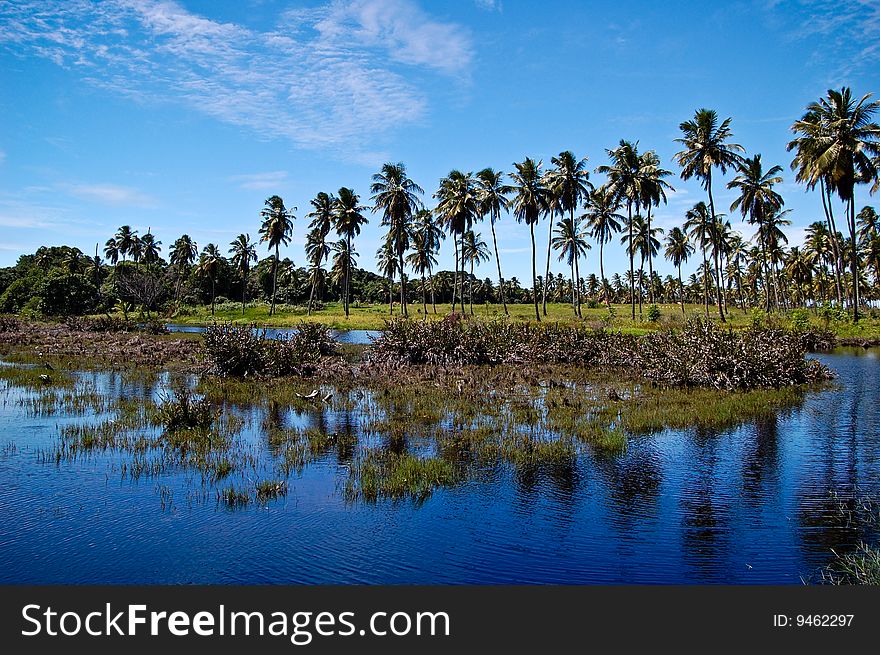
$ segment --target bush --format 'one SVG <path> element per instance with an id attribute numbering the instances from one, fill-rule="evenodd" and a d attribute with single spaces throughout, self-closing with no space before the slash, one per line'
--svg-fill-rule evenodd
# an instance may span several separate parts
<path id="1" fill-rule="evenodd" d="M 159 408 L 156 417 L 156 422 L 164 427 L 167 432 L 174 432 L 182 430 L 205 429 L 209 428 L 217 417 L 217 411 L 210 402 L 203 398 L 197 399 L 187 390 L 177 392 L 175 399 L 166 399 Z"/>
<path id="2" fill-rule="evenodd" d="M 653 304 L 648 307 L 646 314 L 647 320 L 655 323 L 659 321 L 661 317 L 661 309 L 655 304 Z"/>
<path id="3" fill-rule="evenodd" d="M 0 312 L 5 313 L 19 313 L 25 305 L 33 296 L 36 286 L 39 282 L 39 278 L 27 277 L 14 280 L 6 289 L 0 297 Z"/>
<path id="4" fill-rule="evenodd" d="M 808 329 L 810 324 L 809 317 L 809 312 L 805 309 L 795 309 L 790 312 L 791 326 L 792 329 L 798 331 L 804 331 Z"/>
<path id="5" fill-rule="evenodd" d="M 215 324 L 208 327 L 204 334 L 204 348 L 213 373 L 232 376 L 269 375 L 275 376 L 292 375 L 308 376 L 315 372 L 321 359 L 337 353 L 338 343 L 332 338 L 328 326 L 318 323 L 301 323 L 292 336 L 280 339 L 267 339 L 265 330 L 257 330 L 252 327 L 241 327 L 230 324 Z"/>
<path id="6" fill-rule="evenodd" d="M 40 310 L 44 315 L 55 316 L 81 315 L 90 311 L 94 308 L 97 295 L 97 289 L 89 278 L 80 274 L 70 273 L 56 268 L 44 278 L 37 287 L 35 296 L 40 299 Z"/>

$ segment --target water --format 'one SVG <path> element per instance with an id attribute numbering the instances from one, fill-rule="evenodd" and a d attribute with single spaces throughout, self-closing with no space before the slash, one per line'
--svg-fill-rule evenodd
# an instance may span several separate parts
<path id="1" fill-rule="evenodd" d="M 356 330 L 331 330 L 331 334 L 338 342 L 348 344 L 369 344 L 382 333 L 380 330 Z M 194 333 L 200 333 L 205 331 L 205 327 L 179 324 L 167 324 L 166 326 L 171 332 Z M 265 328 L 265 332 L 267 337 L 275 339 L 282 337 L 289 337 L 295 332 L 295 328 Z M 261 333 L 264 328 L 257 328 Z"/>
<path id="2" fill-rule="evenodd" d="M 290 479 L 290 493 L 281 501 L 234 511 L 218 506 L 210 489 L 200 502 L 200 474 L 174 473 L 135 482 L 122 479 L 117 459 L 108 452 L 57 465 L 39 463 L 35 449 L 52 445 L 60 425 L 82 418 L 29 416 L 15 402 L 17 389 L 0 395 L 0 583 L 751 583 L 798 584 L 830 560 L 830 549 L 854 544 L 867 534 L 844 523 L 832 494 L 880 493 L 880 352 L 846 351 L 818 357 L 839 374 L 839 389 L 810 392 L 800 407 L 727 431 L 670 430 L 631 439 L 626 454 L 614 457 L 584 455 L 573 468 L 530 477 L 502 467 L 459 486 L 437 491 L 421 506 L 407 500 L 347 504 L 341 492 L 347 465 L 332 452 Z M 130 398 L 154 396 L 163 382 L 137 384 L 117 375 L 97 374 L 87 378 L 102 388 Z M 160 498 L 163 486 L 174 492 L 172 507 L 162 509 Z M 322 419 L 337 424 L 357 420 L 327 412 Z M 258 427 L 248 427 L 252 441 L 262 448 Z M 309 416 L 295 415 L 290 419 L 308 423 Z"/>

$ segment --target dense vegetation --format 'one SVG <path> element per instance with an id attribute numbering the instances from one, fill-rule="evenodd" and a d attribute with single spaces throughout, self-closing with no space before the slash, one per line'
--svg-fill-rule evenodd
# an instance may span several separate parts
<path id="1" fill-rule="evenodd" d="M 257 246 L 247 233 L 237 236 L 224 254 L 216 243 L 201 248 L 185 233 L 174 241 L 163 260 L 162 241 L 124 225 L 91 257 L 69 246 L 45 247 L 0 271 L 0 313 L 47 316 L 109 312 L 174 315 L 186 306 L 210 305 L 264 301 L 274 315 L 279 305 L 298 305 L 310 312 L 326 301 L 339 300 L 347 317 L 353 304 L 386 302 L 408 316 L 408 304 L 449 303 L 473 314 L 473 304 L 492 303 L 532 303 L 536 322 L 547 316 L 547 302 L 570 302 L 573 316 L 582 316 L 582 305 L 629 303 L 633 319 L 654 303 L 703 303 L 707 316 L 711 303 L 722 322 L 730 308 L 764 307 L 765 312 L 803 307 L 849 313 L 854 322 L 867 305 L 880 299 L 880 219 L 872 206 L 855 207 L 855 188 L 863 185 L 875 193 L 879 183 L 880 127 L 873 119 L 880 105 L 847 89 L 830 90 L 790 126 L 794 137 L 788 145 L 796 180 L 817 193 L 825 219 L 809 224 L 804 244 L 789 247 L 785 229 L 792 223 L 780 192 L 781 166 L 765 164 L 758 152 L 750 156 L 734 141 L 731 118 L 720 120 L 713 110 L 701 109 L 680 125 L 680 152 L 673 158 L 682 179 L 698 179 L 708 194 L 682 216 L 682 225 L 666 232 L 651 223 L 654 212 L 672 190 L 671 175 L 653 150 L 639 151 L 638 143 L 624 140 L 606 152 L 608 163 L 596 167 L 592 180 L 586 159 L 564 150 L 547 165 L 527 157 L 509 175 L 487 168 L 474 173 L 453 170 L 439 182 L 433 208 L 426 207 L 423 189 L 410 178 L 404 164 L 386 164 L 373 178 L 368 206 L 354 190 L 343 186 L 334 194 L 319 192 L 311 202 L 303 266 L 280 254 L 291 241 L 296 218 L 277 194 L 269 197 L 260 213 L 259 235 L 270 256 L 258 260 Z M 496 239 L 496 226 L 508 213 L 530 229 L 532 281 L 505 278 Z M 356 242 L 369 211 L 380 216 L 386 240 L 377 253 L 378 274 L 357 268 Z M 729 173 L 726 186 L 739 194 L 730 207 L 755 232 L 744 237 L 715 203 L 713 193 Z M 605 274 L 604 250 L 619 236 L 630 261 L 627 271 Z M 436 271 L 437 254 L 446 236 L 454 243 L 455 271 Z M 662 279 L 653 268 L 660 251 L 677 272 Z M 584 271 L 591 240 L 598 248 L 598 274 Z M 496 279 L 476 277 L 477 265 L 492 261 Z M 540 234 L 541 221 L 546 227 L 546 257 L 539 268 Z M 697 270 L 683 278 L 682 268 L 696 258 Z M 475 228 L 488 222 L 491 244 Z M 550 271 L 559 261 L 565 271 Z"/>

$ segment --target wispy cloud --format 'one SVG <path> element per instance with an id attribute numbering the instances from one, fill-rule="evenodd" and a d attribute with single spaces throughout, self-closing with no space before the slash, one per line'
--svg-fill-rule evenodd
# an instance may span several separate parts
<path id="1" fill-rule="evenodd" d="M 477 7 L 484 10 L 492 12 L 496 11 L 500 13 L 503 11 L 503 4 L 501 0 L 474 0 Z"/>
<path id="2" fill-rule="evenodd" d="M 235 175 L 228 178 L 229 181 L 237 184 L 240 188 L 248 190 L 259 190 L 274 189 L 283 184 L 288 176 L 288 171 L 273 171 L 260 173 Z"/>
<path id="3" fill-rule="evenodd" d="M 65 184 L 60 188 L 79 198 L 108 205 L 129 206 L 147 207 L 155 205 L 155 200 L 149 196 L 134 188 L 109 184 Z"/>
<path id="4" fill-rule="evenodd" d="M 26 3 L 0 4 L 0 46 L 16 54 L 33 54 L 73 70 L 91 83 L 144 102 L 172 101 L 230 124 L 245 127 L 265 139 L 287 138 L 297 146 L 363 155 L 383 133 L 424 118 L 429 101 L 419 76 L 429 72 L 466 79 L 473 53 L 470 34 L 456 23 L 435 20 L 410 0 L 337 0 L 315 9 L 285 13 L 272 30 L 260 31 L 195 15 L 173 0 L 46 0 L 37 7 Z"/>
<path id="5" fill-rule="evenodd" d="M 806 49 L 813 61 L 833 68 L 833 78 L 847 77 L 861 71 L 875 69 L 880 63 L 880 3 L 875 0 L 765 0 L 765 7 L 771 19 L 791 38 L 806 44 Z M 796 11 L 803 19 L 791 20 Z M 815 43 L 810 47 L 811 38 Z"/>

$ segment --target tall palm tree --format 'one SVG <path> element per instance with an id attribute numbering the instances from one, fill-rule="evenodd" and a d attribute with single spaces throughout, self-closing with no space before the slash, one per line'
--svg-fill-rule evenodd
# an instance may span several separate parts
<path id="1" fill-rule="evenodd" d="M 606 152 L 611 161 L 610 165 L 603 165 L 597 168 L 597 172 L 606 174 L 608 178 L 608 187 L 610 191 L 618 201 L 627 204 L 627 230 L 632 229 L 633 207 L 638 207 L 641 197 L 640 182 L 641 184 L 640 171 L 643 164 L 638 152 L 638 144 L 625 140 L 621 140 L 618 147 Z M 629 273 L 631 309 L 631 317 L 635 321 L 635 281 L 633 252 L 630 252 L 630 268 Z M 628 241 L 632 242 L 633 236 L 631 231 L 628 235 Z"/>
<path id="2" fill-rule="evenodd" d="M 703 201 L 699 201 L 695 206 L 686 213 L 684 228 L 689 237 L 698 243 L 703 255 L 703 269 L 708 271 L 708 250 L 713 244 L 713 234 L 714 228 L 709 209 Z M 703 284 L 706 317 L 709 317 L 709 294 L 708 279 L 704 277 Z"/>
<path id="3" fill-rule="evenodd" d="M 404 256 L 409 247 L 410 223 L 415 212 L 423 206 L 418 196 L 424 193 L 423 189 L 408 177 L 404 163 L 385 163 L 379 173 L 373 175 L 370 190 L 374 204 L 372 212 L 383 211 L 382 225 L 388 227 L 388 233 L 398 260 L 398 265 L 401 278 L 400 291 L 400 300 L 404 315 L 407 316 L 406 295 L 406 283 L 404 267 Z"/>
<path id="4" fill-rule="evenodd" d="M 148 232 L 140 240 L 140 244 L 142 252 L 141 255 L 142 260 L 145 264 L 150 265 L 157 263 L 160 257 L 162 241 L 156 240 L 148 227 Z"/>
<path id="5" fill-rule="evenodd" d="M 673 187 L 663 179 L 673 173 L 660 167 L 660 159 L 654 150 L 645 153 L 640 157 L 639 178 L 640 205 L 646 210 L 646 228 L 648 233 L 653 234 L 651 226 L 652 210 L 661 203 L 667 204 L 666 190 L 674 191 Z M 649 265 L 649 278 L 653 280 L 653 261 L 654 255 L 649 253 L 648 261 Z M 649 302 L 654 303 L 653 283 L 649 287 Z"/>
<path id="6" fill-rule="evenodd" d="M 118 243 L 115 237 L 112 237 L 105 242 L 104 255 L 114 266 L 118 263 L 121 253 Z"/>
<path id="7" fill-rule="evenodd" d="M 259 232 L 261 236 L 261 242 L 266 242 L 270 251 L 274 248 L 272 296 L 269 315 L 273 315 L 275 310 L 278 270 L 280 256 L 279 251 L 280 245 L 288 245 L 292 238 L 294 216 L 292 211 L 296 211 L 295 206 L 291 212 L 285 207 L 283 199 L 279 196 L 273 195 L 265 201 L 265 206 L 260 213 L 262 223 Z"/>
<path id="8" fill-rule="evenodd" d="M 135 264 L 139 263 L 141 259 L 143 251 L 143 243 L 141 238 L 135 233 L 132 237 L 128 251 L 131 256 Z"/>
<path id="9" fill-rule="evenodd" d="M 415 259 L 409 262 L 415 270 L 423 275 L 426 270 L 430 286 L 433 311 L 436 315 L 436 303 L 434 283 L 433 268 L 437 263 L 435 256 L 440 247 L 440 241 L 445 238 L 445 234 L 434 217 L 434 213 L 426 208 L 417 212 L 414 218 L 412 227 L 414 243 Z"/>
<path id="10" fill-rule="evenodd" d="M 646 218 L 636 213 L 628 226 L 628 234 L 623 236 L 621 240 L 626 246 L 628 254 L 632 257 L 638 252 L 640 260 L 640 267 L 638 276 L 639 284 L 639 312 L 641 317 L 643 290 L 646 285 L 650 287 L 649 278 L 645 277 L 644 266 L 647 259 L 656 255 L 661 244 L 655 235 L 662 233 L 662 228 L 649 228 Z"/>
<path id="11" fill-rule="evenodd" d="M 183 275 L 195 261 L 198 253 L 197 244 L 188 235 L 184 234 L 175 241 L 169 253 L 169 261 L 171 265 L 175 267 L 176 276 L 175 293 L 175 298 L 179 303 L 180 289 L 180 285 Z"/>
<path id="12" fill-rule="evenodd" d="M 421 278 L 421 286 L 423 310 L 423 319 L 427 320 L 427 310 L 426 273 L 430 276 L 432 268 L 437 262 L 429 233 L 423 229 L 414 229 L 412 236 L 412 252 L 407 255 L 406 261 Z M 426 210 L 422 210 L 416 215 L 427 213 L 430 217 L 430 213 Z M 432 285 L 432 298 L 433 296 L 433 283 Z"/>
<path id="13" fill-rule="evenodd" d="M 682 285 L 681 268 L 682 264 L 685 263 L 694 252 L 694 248 L 691 244 L 689 239 L 687 233 L 678 227 L 675 227 L 666 235 L 664 256 L 676 266 L 678 274 L 678 285 L 680 296 L 680 302 L 682 314 L 685 315 L 683 284 Z"/>
<path id="14" fill-rule="evenodd" d="M 469 287 L 468 291 L 470 312 L 473 316 L 473 287 L 474 267 L 483 262 L 488 261 L 490 256 L 486 243 L 481 239 L 479 234 L 475 234 L 473 230 L 469 230 L 463 235 L 462 244 L 462 265 L 469 264 L 470 268 Z"/>
<path id="15" fill-rule="evenodd" d="M 864 206 L 856 216 L 859 240 L 862 242 L 867 241 L 880 233 L 880 216 L 872 206 Z"/>
<path id="16" fill-rule="evenodd" d="M 438 200 L 436 211 L 441 223 L 445 228 L 452 235 L 455 249 L 455 276 L 453 282 L 453 304 L 452 308 L 454 313 L 456 298 L 456 287 L 460 291 L 461 301 L 461 310 L 464 314 L 464 292 L 463 288 L 464 264 L 460 260 L 460 254 L 459 239 L 462 239 L 465 232 L 471 229 L 474 221 L 480 214 L 481 208 L 479 191 L 471 173 L 465 173 L 453 169 L 447 176 L 441 179 L 438 190 L 434 197 Z M 461 271 L 461 285 L 458 284 L 459 270 Z"/>
<path id="17" fill-rule="evenodd" d="M 575 225 L 574 212 L 594 187 L 589 181 L 589 172 L 587 168 L 588 157 L 579 159 L 570 151 L 564 151 L 551 158 L 552 167 L 547 173 L 547 186 L 558 207 L 560 214 L 568 213 L 571 225 Z M 551 217 L 548 241 L 547 262 L 545 274 L 545 281 L 550 275 L 550 258 L 553 235 L 553 226 Z M 543 315 L 547 316 L 547 289 L 545 284 L 542 302 L 543 306 Z M 576 293 L 577 303 L 575 310 L 580 316 L 579 295 Z M 578 255 L 575 251 L 575 261 Z"/>
<path id="18" fill-rule="evenodd" d="M 739 209 L 742 215 L 749 223 L 759 226 L 759 234 L 763 234 L 762 226 L 768 213 L 778 212 L 784 204 L 782 196 L 773 190 L 773 186 L 782 182 L 781 167 L 777 165 L 764 172 L 760 153 L 753 157 L 744 159 L 739 167 L 739 174 L 726 186 L 730 189 L 736 189 L 741 193 L 730 206 L 731 212 Z M 769 312 L 770 306 L 769 282 L 770 278 L 766 243 L 759 241 L 762 256 L 766 291 L 765 309 Z"/>
<path id="19" fill-rule="evenodd" d="M 778 276 L 778 266 L 781 261 L 782 253 L 781 244 L 787 244 L 788 240 L 782 228 L 791 224 L 790 220 L 783 218 L 792 210 L 778 211 L 774 210 L 765 213 L 762 222 L 758 227 L 757 237 L 759 242 L 765 244 L 765 253 L 773 283 L 775 300 L 777 307 L 780 303 L 780 286 Z"/>
<path id="20" fill-rule="evenodd" d="M 208 277 L 211 283 L 211 309 L 213 317 L 215 312 L 216 282 L 216 274 L 222 258 L 218 248 L 215 244 L 208 244 L 204 249 L 200 256 L 199 262 L 196 270 L 196 274 L 203 277 Z"/>
<path id="21" fill-rule="evenodd" d="M 388 284 L 389 314 L 393 316 L 393 304 L 394 300 L 393 291 L 394 280 L 399 271 L 399 262 L 392 241 L 387 235 L 380 247 L 376 252 L 376 258 L 378 270 L 380 274 L 387 278 Z"/>
<path id="22" fill-rule="evenodd" d="M 604 284 L 605 279 L 604 270 L 604 244 L 609 242 L 622 228 L 621 223 L 625 218 L 617 212 L 620 206 L 619 199 L 606 184 L 594 189 L 587 198 L 585 206 L 586 212 L 582 217 L 586 219 L 588 232 L 592 238 L 596 240 L 600 247 L 599 257 L 600 261 L 600 277 Z"/>
<path id="23" fill-rule="evenodd" d="M 509 207 L 509 201 L 506 196 L 511 192 L 511 188 L 503 183 L 503 172 L 495 171 L 491 168 L 485 168 L 477 173 L 478 194 L 480 214 L 489 217 L 499 282 L 499 293 L 505 315 L 509 315 L 504 290 L 504 282 L 502 274 L 495 228 L 495 224 L 500 218 L 501 210 L 507 211 Z"/>
<path id="24" fill-rule="evenodd" d="M 369 220 L 361 213 L 367 208 L 360 204 L 360 198 L 351 188 L 341 187 L 338 191 L 338 196 L 334 203 L 333 221 L 338 235 L 344 238 L 347 244 L 348 259 L 346 261 L 350 264 L 354 259 L 355 253 L 352 246 L 352 239 L 360 234 L 362 225 L 366 224 Z M 349 317 L 350 307 L 351 277 L 352 266 L 346 264 L 345 271 L 346 278 L 344 282 L 343 301 L 346 319 Z"/>
<path id="25" fill-rule="evenodd" d="M 551 198 L 549 190 L 545 186 L 541 170 L 542 162 L 527 157 L 522 163 L 513 163 L 517 171 L 510 176 L 514 182 L 513 189 L 515 195 L 513 201 L 514 214 L 518 221 L 527 223 L 530 230 L 532 250 L 532 267 L 533 281 L 532 290 L 536 319 L 539 323 L 541 319 L 538 304 L 538 287 L 536 265 L 536 249 L 534 227 L 542 214 L 549 213 L 551 205 Z"/>
<path id="26" fill-rule="evenodd" d="M 309 201 L 313 208 L 305 217 L 311 219 L 306 242 L 306 255 L 309 263 L 310 277 L 310 293 L 307 311 L 307 315 L 311 314 L 316 288 L 323 279 L 323 262 L 329 255 L 330 247 L 325 241 L 333 225 L 335 198 L 325 192 L 319 192 L 315 198 Z"/>
<path id="27" fill-rule="evenodd" d="M 559 221 L 556 226 L 556 235 L 552 242 L 553 248 L 559 251 L 558 261 L 565 260 L 569 266 L 571 274 L 572 302 L 573 310 L 576 316 L 580 316 L 579 283 L 580 279 L 578 261 L 581 256 L 585 257 L 587 252 L 591 247 L 586 238 L 587 232 L 581 228 L 580 219 L 569 216 Z"/>
<path id="28" fill-rule="evenodd" d="M 853 319 L 858 322 L 860 309 L 858 259 L 855 211 L 855 184 L 875 182 L 878 177 L 877 161 L 880 157 L 880 126 L 872 120 L 880 105 L 878 101 L 869 102 L 870 94 L 865 94 L 857 102 L 847 86 L 838 91 L 829 89 L 825 97 L 808 105 L 805 115 L 791 126 L 792 131 L 802 136 L 789 143 L 789 150 L 798 148 L 797 163 L 801 180 L 807 182 L 809 188 L 822 179 L 829 195 L 833 191 L 845 205 L 850 237 L 849 259 L 853 293 Z"/>
<path id="29" fill-rule="evenodd" d="M 118 252 L 124 262 L 127 255 L 132 254 L 135 243 L 137 232 L 136 230 L 133 231 L 129 225 L 123 225 L 118 230 L 115 236 L 115 241 Z"/>
<path id="30" fill-rule="evenodd" d="M 331 250 L 333 254 L 331 266 L 331 281 L 342 289 L 344 295 L 350 293 L 350 283 L 351 271 L 356 265 L 356 258 L 358 253 L 352 249 L 352 245 L 350 239 L 342 238 L 331 245 Z"/>
<path id="31" fill-rule="evenodd" d="M 683 136 L 675 141 L 684 146 L 684 150 L 676 154 L 674 158 L 681 167 L 681 179 L 686 180 L 697 176 L 708 195 L 712 225 L 717 221 L 712 190 L 712 170 L 717 167 L 723 175 L 730 168 L 736 168 L 742 164 L 743 158 L 739 153 L 745 152 L 741 145 L 728 142 L 732 135 L 730 127 L 731 118 L 726 118 L 719 126 L 717 114 L 713 109 L 697 109 L 693 119 L 682 123 L 679 126 Z M 725 322 L 722 300 L 720 278 L 716 283 L 717 301 L 720 321 Z M 716 247 L 715 260 L 716 277 L 720 275 L 720 264 L 718 260 L 719 249 Z"/>
<path id="32" fill-rule="evenodd" d="M 239 234 L 230 244 L 230 248 L 228 252 L 232 255 L 231 263 L 238 273 L 241 279 L 242 289 L 242 312 L 244 315 L 246 300 L 248 278 L 251 262 L 257 261 L 257 255 L 255 247 L 248 234 Z"/>

